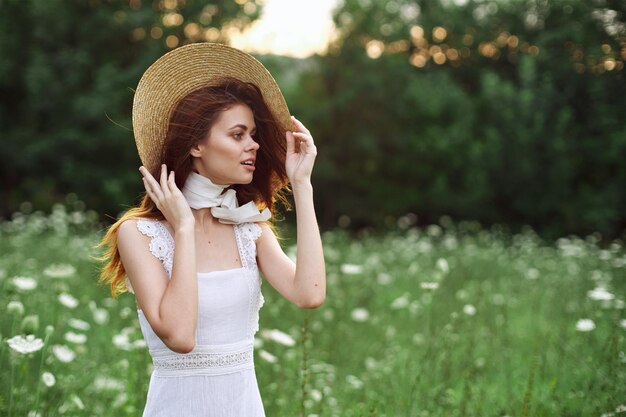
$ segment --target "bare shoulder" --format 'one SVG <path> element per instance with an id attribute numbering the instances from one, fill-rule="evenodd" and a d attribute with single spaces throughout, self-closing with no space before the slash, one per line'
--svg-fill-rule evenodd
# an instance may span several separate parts
<path id="1" fill-rule="evenodd" d="M 150 237 L 142 234 L 137 226 L 139 219 L 133 218 L 124 221 L 119 227 L 117 235 L 118 245 L 121 254 L 126 251 L 136 249 L 144 243 L 150 241 Z"/>
<path id="2" fill-rule="evenodd" d="M 257 247 L 262 246 L 267 246 L 268 244 L 272 244 L 272 242 L 277 242 L 277 238 L 271 226 L 266 222 L 255 223 L 260 227 L 261 231 L 259 238 L 256 241 Z"/>
<path id="3" fill-rule="evenodd" d="M 137 237 L 141 234 L 137 227 L 137 223 L 139 219 L 134 218 L 132 219 L 128 219 L 123 222 L 119 227 L 118 232 L 118 241 L 132 239 L 134 236 Z"/>
<path id="4" fill-rule="evenodd" d="M 137 226 L 138 219 L 128 219 L 121 224 L 118 231 L 118 248 L 124 268 L 134 290 L 140 308 L 148 315 L 153 315 L 158 306 L 158 301 L 167 285 L 168 277 L 161 262 L 150 250 L 150 237 L 143 234 Z"/>

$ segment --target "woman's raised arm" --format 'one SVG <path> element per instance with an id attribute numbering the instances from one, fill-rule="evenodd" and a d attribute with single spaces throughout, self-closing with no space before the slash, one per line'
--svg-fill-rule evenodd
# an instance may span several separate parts
<path id="1" fill-rule="evenodd" d="M 297 219 L 297 260 L 295 264 L 284 253 L 270 227 L 266 225 L 262 226 L 263 232 L 257 243 L 259 266 L 264 276 L 276 290 L 297 306 L 304 308 L 316 308 L 322 304 L 326 295 L 326 272 L 322 244 L 313 203 L 313 189 L 310 178 L 317 150 L 310 133 L 302 123 L 292 117 L 297 131 L 286 133 L 287 145 L 286 168 L 293 192 Z"/>

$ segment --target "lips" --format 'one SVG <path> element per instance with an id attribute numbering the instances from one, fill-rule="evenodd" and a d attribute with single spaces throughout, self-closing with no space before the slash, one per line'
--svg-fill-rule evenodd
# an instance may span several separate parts
<path id="1" fill-rule="evenodd" d="M 245 170 L 246 169 L 249 171 L 253 171 L 256 169 L 254 165 L 255 164 L 255 160 L 254 158 L 250 158 L 246 160 L 245 160 L 240 164 L 244 166 Z"/>

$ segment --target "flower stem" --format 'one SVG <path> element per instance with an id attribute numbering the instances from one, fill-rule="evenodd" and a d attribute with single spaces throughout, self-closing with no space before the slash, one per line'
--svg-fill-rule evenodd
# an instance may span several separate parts
<path id="1" fill-rule="evenodd" d="M 48 340 L 50 336 L 51 333 L 47 333 L 44 339 L 44 345 L 41 352 L 41 356 L 38 373 L 37 384 L 36 397 L 35 406 L 34 410 L 38 410 L 40 397 L 41 385 L 42 381 L 41 380 L 41 373 L 43 366 L 44 359 L 46 348 L 48 344 Z"/>
<path id="2" fill-rule="evenodd" d="M 301 408 L 301 415 L 302 417 L 306 416 L 305 409 L 306 396 L 307 396 L 306 388 L 308 380 L 307 357 L 307 351 L 306 347 L 308 336 L 308 317 L 305 317 L 302 329 L 302 344 L 303 352 L 302 369 L 301 367 L 302 374 L 301 393 L 302 391 Z"/>
<path id="3" fill-rule="evenodd" d="M 11 369 L 11 375 L 9 389 L 9 404 L 8 417 L 11 417 L 12 413 L 13 399 L 13 391 L 14 381 L 15 369 L 15 365 L 12 360 Z"/>

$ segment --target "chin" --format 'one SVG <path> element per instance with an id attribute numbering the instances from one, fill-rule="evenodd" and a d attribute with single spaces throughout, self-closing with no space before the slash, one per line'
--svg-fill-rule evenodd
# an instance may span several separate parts
<path id="1" fill-rule="evenodd" d="M 237 184 L 242 185 L 246 185 L 251 183 L 253 179 L 252 175 L 251 177 L 243 179 L 237 180 L 230 182 L 230 185 L 234 185 Z"/>

